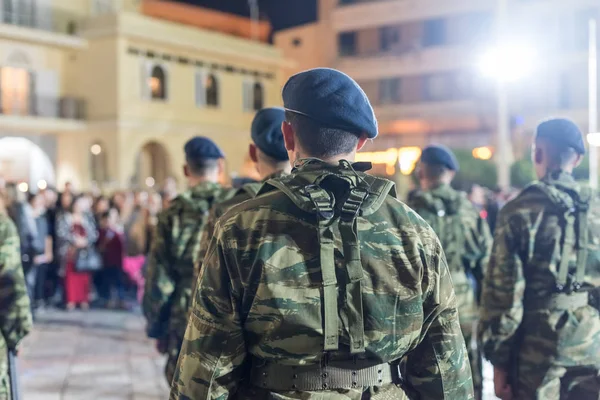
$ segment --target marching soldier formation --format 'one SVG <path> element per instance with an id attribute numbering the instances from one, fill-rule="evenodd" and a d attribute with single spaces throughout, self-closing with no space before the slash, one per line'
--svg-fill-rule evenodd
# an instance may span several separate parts
<path id="1" fill-rule="evenodd" d="M 500 211 L 493 244 L 488 225 L 464 195 L 450 186 L 460 166 L 450 150 L 437 145 L 424 148 L 417 170 L 420 186 L 407 205 L 396 199 L 395 183 L 369 174 L 370 163 L 354 162 L 357 151 L 379 134 L 377 122 L 367 96 L 353 79 L 334 69 L 316 68 L 292 76 L 283 88 L 283 107 L 259 110 L 252 124 L 249 154 L 262 181 L 234 190 L 218 184 L 224 165 L 224 153 L 209 138 L 195 137 L 185 145 L 188 190 L 173 200 L 158 220 L 148 264 L 143 306 L 149 336 L 157 340 L 157 349 L 167 355 L 166 377 L 171 385 L 170 399 L 321 399 L 338 400 L 379 399 L 466 400 L 483 398 L 482 358 L 493 364 L 495 394 L 503 400 L 600 400 L 600 199 L 591 189 L 575 181 L 572 173 L 586 154 L 582 133 L 571 120 L 550 119 L 537 126 L 532 155 L 538 179 Z M 20 258 L 18 235 L 8 217 L 0 214 L 0 400 L 11 399 L 7 361 L 32 325 Z"/>

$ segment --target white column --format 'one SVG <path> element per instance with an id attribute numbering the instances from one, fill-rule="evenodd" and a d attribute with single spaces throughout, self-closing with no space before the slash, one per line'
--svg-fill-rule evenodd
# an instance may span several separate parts
<path id="1" fill-rule="evenodd" d="M 510 114 L 508 102 L 508 94 L 506 82 L 502 79 L 498 79 L 497 84 L 497 151 L 496 162 L 498 170 L 498 183 L 501 189 L 508 189 L 510 185 L 510 168 L 513 162 L 512 147 L 510 140 Z M 506 37 L 506 29 L 508 17 L 508 0 L 498 0 L 497 9 L 496 32 L 497 30 L 497 44 L 501 45 L 504 41 Z M 515 63 L 519 60 L 511 60 Z"/>
<path id="2" fill-rule="evenodd" d="M 588 84 L 589 88 L 589 133 L 595 134 L 598 133 L 598 71 L 597 48 L 597 23 L 595 19 L 590 19 L 589 24 L 589 80 Z M 597 146 L 590 145 L 589 172 L 590 186 L 595 189 L 598 187 L 598 159 Z"/>

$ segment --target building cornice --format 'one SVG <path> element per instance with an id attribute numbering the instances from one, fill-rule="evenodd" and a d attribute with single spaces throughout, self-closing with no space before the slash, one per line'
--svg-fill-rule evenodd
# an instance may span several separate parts
<path id="1" fill-rule="evenodd" d="M 95 39 L 115 36 L 152 42 L 161 45 L 180 48 L 238 59 L 245 61 L 253 61 L 279 67 L 291 67 L 295 64 L 290 60 L 286 60 L 278 49 L 270 45 L 258 43 L 245 39 L 233 37 L 217 32 L 212 32 L 156 19 L 132 13 L 122 12 L 87 24 L 83 34 L 88 39 Z"/>
<path id="2" fill-rule="evenodd" d="M 56 33 L 39 29 L 19 26 L 8 24 L 0 24 L 0 37 L 9 39 L 54 46 L 72 49 L 84 49 L 88 47 L 88 42 L 86 39 L 71 35 Z"/>

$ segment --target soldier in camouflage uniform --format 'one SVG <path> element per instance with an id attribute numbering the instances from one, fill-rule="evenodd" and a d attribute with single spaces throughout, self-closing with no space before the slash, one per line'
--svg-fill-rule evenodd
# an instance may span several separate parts
<path id="1" fill-rule="evenodd" d="M 412 195 L 408 205 L 412 208 L 431 225 L 439 238 L 445 253 L 457 298 L 460 324 L 468 348 L 476 398 L 481 399 L 483 381 L 481 363 L 481 355 L 476 342 L 476 325 L 478 318 L 478 302 L 477 289 L 481 287 L 482 280 L 492 246 L 491 234 L 488 226 L 468 199 L 465 193 L 454 190 L 450 184 L 459 168 L 456 158 L 450 150 L 442 146 L 429 146 L 423 150 L 417 172 L 421 189 Z"/>
<path id="2" fill-rule="evenodd" d="M 159 215 L 151 251 L 148 262 L 143 308 L 147 322 L 148 336 L 157 339 L 159 351 L 167 352 L 166 378 L 171 382 L 187 320 L 187 313 L 191 300 L 195 259 L 199 252 L 199 238 L 211 207 L 216 203 L 227 199 L 232 192 L 217 183 L 223 168 L 223 153 L 209 138 L 197 137 L 187 142 L 185 146 L 186 161 L 185 170 L 189 189 L 174 199 L 168 208 Z"/>
<path id="3" fill-rule="evenodd" d="M 371 163 L 352 163 L 356 151 L 377 134 L 377 125 L 371 105 L 361 88 L 348 76 L 331 69 L 314 69 L 293 76 L 284 87 L 283 94 L 287 120 L 283 125 L 285 143 L 295 167 L 289 177 L 267 181 L 257 197 L 231 208 L 219 220 L 200 274 L 170 395 L 170 399 L 321 399 L 340 400 L 363 399 L 407 399 L 407 392 L 416 394 L 411 398 L 464 400 L 474 398 L 467 354 L 458 319 L 455 296 L 444 254 L 435 233 L 419 216 L 395 198 L 394 183 L 365 174 Z M 398 364 L 404 356 L 409 361 L 401 379 Z"/>
<path id="4" fill-rule="evenodd" d="M 18 344 L 31 331 L 32 321 L 30 309 L 30 301 L 28 296 L 22 267 L 19 240 L 19 236 L 13 223 L 7 215 L 3 213 L 0 216 L 0 337 L 0 400 L 10 400 L 10 380 L 8 374 L 8 351 L 16 351 Z"/>
<path id="5" fill-rule="evenodd" d="M 280 108 L 266 108 L 259 111 L 254 118 L 251 129 L 252 143 L 249 148 L 249 155 L 263 181 L 244 184 L 240 189 L 235 190 L 235 195 L 230 199 L 217 204 L 212 208 L 201 237 L 200 252 L 195 268 L 195 277 L 198 277 L 199 270 L 213 235 L 216 222 L 225 212 L 233 206 L 255 197 L 263 183 L 270 179 L 275 179 L 289 174 L 290 170 L 289 158 L 283 140 L 283 135 L 281 131 L 281 126 L 285 118 L 284 110 Z"/>
<path id="6" fill-rule="evenodd" d="M 537 129 L 533 152 L 536 174 L 540 180 L 532 184 L 501 210 L 495 234 L 493 249 L 482 291 L 480 334 L 484 354 L 494 366 L 496 394 L 503 399 L 583 400 L 600 398 L 600 319 L 599 315 L 600 281 L 600 202 L 590 189 L 574 180 L 571 173 L 582 160 L 585 150 L 581 131 L 570 121 L 559 118 L 541 123 Z"/>

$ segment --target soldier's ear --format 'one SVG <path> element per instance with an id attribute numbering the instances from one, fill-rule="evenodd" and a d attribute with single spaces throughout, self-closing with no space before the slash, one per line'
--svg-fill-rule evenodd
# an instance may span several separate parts
<path id="1" fill-rule="evenodd" d="M 283 121 L 282 123 L 282 127 L 281 127 L 284 139 L 285 146 L 288 151 L 294 151 L 295 149 L 295 142 L 294 131 L 291 124 L 287 121 Z"/>
<path id="2" fill-rule="evenodd" d="M 585 155 L 579 154 L 578 153 L 576 160 L 575 158 L 575 163 L 574 168 L 576 168 L 580 166 L 583 160 L 584 156 Z"/>
<path id="3" fill-rule="evenodd" d="M 256 163 L 258 162 L 257 149 L 256 144 L 255 146 L 252 142 L 249 146 L 249 156 L 252 161 L 252 162 Z"/>
<path id="4" fill-rule="evenodd" d="M 189 171 L 187 164 L 183 166 L 183 170 L 184 174 L 185 177 L 189 177 L 190 176 Z"/>
<path id="5" fill-rule="evenodd" d="M 357 146 L 357 151 L 360 151 L 365 145 L 368 139 L 366 135 L 362 135 L 361 137 L 360 135 Z"/>
<path id="6" fill-rule="evenodd" d="M 536 146 L 534 150 L 534 162 L 537 164 L 542 164 L 544 161 L 544 155 L 542 150 L 540 146 Z"/>

